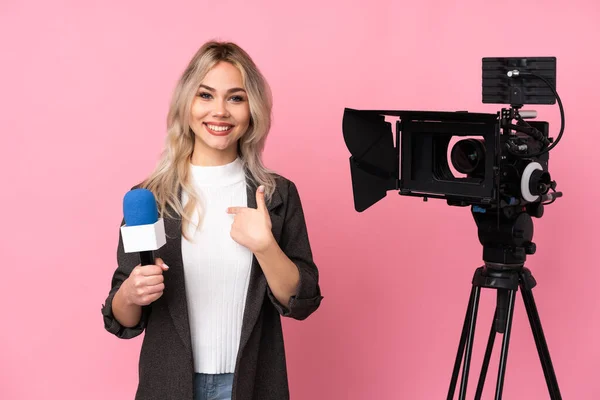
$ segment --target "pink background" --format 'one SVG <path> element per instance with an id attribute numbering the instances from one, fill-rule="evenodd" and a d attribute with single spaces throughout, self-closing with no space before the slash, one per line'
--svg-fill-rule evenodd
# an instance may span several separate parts
<path id="1" fill-rule="evenodd" d="M 427 202 L 392 194 L 363 214 L 354 212 L 347 152 L 340 127 L 344 108 L 497 111 L 501 106 L 481 104 L 481 57 L 555 55 L 558 59 L 558 88 L 566 110 L 566 130 L 562 141 L 551 154 L 551 172 L 565 196 L 547 209 L 545 217 L 535 221 L 537 252 L 527 263 L 539 283 L 534 293 L 564 399 L 600 399 L 600 361 L 597 239 L 599 183 L 598 130 L 599 71 L 600 7 L 597 1 L 306 1 L 299 2 L 171 1 L 168 6 L 145 1 L 31 1 L 3 0 L 0 4 L 0 118 L 2 133 L 3 284 L 0 293 L 0 399 L 133 399 L 141 337 L 126 342 L 104 331 L 100 311 L 113 273 L 123 194 L 151 170 L 163 145 L 166 109 L 176 79 L 198 46 L 210 38 L 234 40 L 248 50 L 272 84 L 275 100 L 274 125 L 265 156 L 268 165 L 298 183 L 325 298 L 319 311 L 306 321 L 284 321 L 292 399 L 440 399 L 446 396 L 474 269 L 481 265 L 481 249 L 469 211 L 434 200 Z M 520 294 L 517 299 L 504 393 L 506 399 L 548 399 L 544 380 Z M 474 392 L 495 299 L 492 291 L 483 292 L 470 381 L 470 397 Z M 535 107 L 556 136 L 559 126 L 557 105 Z M 483 398 L 493 397 L 499 348 L 498 340 Z"/>

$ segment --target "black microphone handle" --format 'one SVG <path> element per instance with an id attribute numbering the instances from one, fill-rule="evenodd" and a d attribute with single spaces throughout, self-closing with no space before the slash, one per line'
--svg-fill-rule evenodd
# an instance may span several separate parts
<path id="1" fill-rule="evenodd" d="M 151 265 L 155 264 L 155 260 L 154 258 L 153 251 L 143 251 L 141 252 L 140 253 L 140 258 L 141 264 L 142 266 L 147 265 Z"/>

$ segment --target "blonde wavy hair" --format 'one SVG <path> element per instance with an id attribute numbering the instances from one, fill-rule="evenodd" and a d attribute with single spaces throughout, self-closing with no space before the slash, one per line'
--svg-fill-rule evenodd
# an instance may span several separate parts
<path id="1" fill-rule="evenodd" d="M 140 186 L 153 192 L 157 200 L 160 216 L 176 217 L 169 212 L 170 207 L 182 220 L 182 234 L 189 240 L 185 227 L 192 222 L 192 216 L 201 200 L 189 180 L 191 157 L 194 149 L 195 137 L 189 123 L 192 102 L 202 81 L 208 72 L 219 62 L 229 62 L 240 70 L 248 99 L 250 111 L 250 121 L 248 129 L 238 141 L 238 153 L 243 164 L 248 180 L 257 186 L 264 185 L 266 201 L 270 199 L 275 188 L 275 173 L 264 166 L 261 157 L 271 125 L 272 98 L 270 88 L 266 80 L 249 55 L 235 43 L 229 42 L 209 41 L 200 47 L 182 74 L 174 90 L 170 104 L 167 120 L 167 134 L 165 147 L 154 171 Z M 184 192 L 187 196 L 188 200 L 184 207 L 181 199 Z"/>

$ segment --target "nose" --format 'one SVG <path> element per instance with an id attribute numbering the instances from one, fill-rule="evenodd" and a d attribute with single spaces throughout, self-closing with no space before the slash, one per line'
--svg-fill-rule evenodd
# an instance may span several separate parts
<path id="1" fill-rule="evenodd" d="M 229 117 L 229 114 L 226 101 L 219 101 L 215 102 L 215 108 L 213 112 L 213 116 L 216 117 L 225 118 Z"/>

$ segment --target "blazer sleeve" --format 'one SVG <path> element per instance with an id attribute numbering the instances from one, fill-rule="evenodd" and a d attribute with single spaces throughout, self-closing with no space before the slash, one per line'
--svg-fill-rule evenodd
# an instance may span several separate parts
<path id="1" fill-rule="evenodd" d="M 290 181 L 288 188 L 287 204 L 280 242 L 279 244 L 282 250 L 298 268 L 300 278 L 296 294 L 290 298 L 289 302 L 285 308 L 275 297 L 267 284 L 267 293 L 270 300 L 281 315 L 299 320 L 304 320 L 318 308 L 322 299 L 319 283 L 319 274 L 318 269 L 313 260 L 304 214 L 298 191 L 294 183 Z"/>
<path id="2" fill-rule="evenodd" d="M 135 327 L 123 327 L 114 316 L 112 310 L 112 302 L 121 285 L 129 276 L 132 271 L 140 262 L 138 253 L 125 253 L 124 251 L 122 235 L 119 228 L 119 240 L 117 250 L 117 262 L 118 266 L 113 274 L 111 282 L 111 288 L 105 302 L 102 306 L 101 310 L 105 329 L 118 337 L 124 339 L 129 339 L 140 335 L 145 329 L 151 310 L 151 305 L 146 306 L 142 306 L 142 313 L 140 321 Z M 123 219 L 121 226 L 125 223 Z"/>

